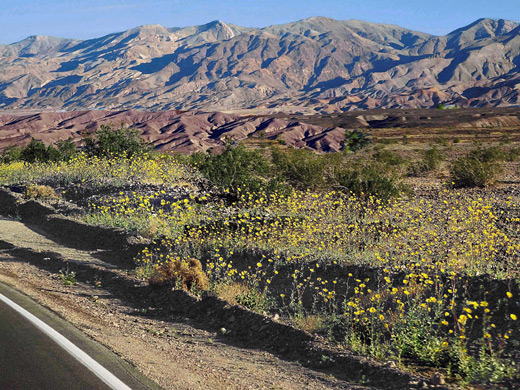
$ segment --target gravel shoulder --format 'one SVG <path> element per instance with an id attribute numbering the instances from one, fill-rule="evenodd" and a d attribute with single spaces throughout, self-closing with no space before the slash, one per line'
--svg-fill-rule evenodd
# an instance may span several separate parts
<path id="1" fill-rule="evenodd" d="M 46 267 L 44 263 L 51 262 L 48 253 L 56 254 L 66 261 L 88 263 L 100 268 L 113 268 L 88 252 L 60 245 L 41 234 L 37 228 L 14 220 L 0 219 L 0 282 L 13 286 L 44 306 L 52 310 L 92 338 L 103 344 L 134 366 L 145 375 L 166 389 L 369 389 L 367 385 L 352 383 L 338 379 L 326 370 L 313 370 L 279 358 L 269 352 L 233 345 L 220 339 L 220 334 L 205 329 L 188 318 L 172 315 L 168 318 L 154 316 L 153 311 L 137 307 L 116 297 L 104 280 L 78 278 L 78 282 L 70 286 L 65 285 L 61 276 L 53 267 Z"/>

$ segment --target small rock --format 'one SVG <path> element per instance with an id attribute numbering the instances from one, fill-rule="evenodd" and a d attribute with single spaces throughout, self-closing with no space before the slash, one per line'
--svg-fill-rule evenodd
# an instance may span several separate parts
<path id="1" fill-rule="evenodd" d="M 272 320 L 273 319 L 274 321 L 278 321 L 280 317 L 277 313 L 273 316 Z"/>
<path id="2" fill-rule="evenodd" d="M 439 373 L 436 373 L 432 378 L 431 380 L 434 385 L 444 385 L 445 383 L 445 379 L 443 375 Z"/>
<path id="3" fill-rule="evenodd" d="M 394 369 L 398 368 L 397 367 L 396 363 L 393 361 L 388 361 L 384 366 L 384 367 Z"/>
<path id="4" fill-rule="evenodd" d="M 219 329 L 219 334 L 223 335 L 227 333 L 227 332 L 226 328 L 223 327 Z"/>

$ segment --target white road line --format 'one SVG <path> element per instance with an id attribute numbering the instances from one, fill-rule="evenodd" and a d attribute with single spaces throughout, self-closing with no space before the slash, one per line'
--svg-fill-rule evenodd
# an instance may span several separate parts
<path id="1" fill-rule="evenodd" d="M 54 341 L 93 373 L 112 389 L 117 390 L 131 390 L 130 388 L 106 369 L 75 345 L 62 335 L 33 315 L 0 293 L 0 300 L 4 302 L 9 306 L 19 313 L 38 328 L 50 337 Z"/>

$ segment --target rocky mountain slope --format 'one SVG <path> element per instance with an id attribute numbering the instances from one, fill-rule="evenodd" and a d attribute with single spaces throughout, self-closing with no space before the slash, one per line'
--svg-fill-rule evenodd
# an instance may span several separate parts
<path id="1" fill-rule="evenodd" d="M 133 108 L 150 110 L 195 109 L 227 111 L 252 110 L 267 112 L 284 111 L 307 113 L 344 111 L 358 108 L 431 107 L 441 102 L 461 106 L 499 106 L 520 104 L 520 24 L 511 21 L 482 19 L 443 36 L 434 36 L 400 27 L 352 20 L 339 21 L 319 16 L 292 23 L 259 29 L 236 26 L 217 21 L 200 26 L 181 28 L 166 28 L 158 25 L 144 26 L 94 39 L 82 41 L 38 36 L 33 36 L 12 45 L 0 45 L 0 109 L 76 110 L 81 109 L 118 109 Z"/>
<path id="2" fill-rule="evenodd" d="M 345 136 L 345 129 L 338 127 L 326 127 L 285 120 L 278 118 L 244 117 L 216 112 L 193 112 L 181 113 L 174 111 L 146 112 L 133 110 L 118 111 L 94 111 L 46 112 L 25 116 L 0 115 L 0 152 L 10 145 L 26 145 L 34 138 L 48 145 L 70 137 L 78 143 L 84 135 L 94 132 L 100 125 L 110 125 L 119 126 L 123 124 L 138 129 L 146 141 L 151 143 L 156 150 L 187 153 L 221 147 L 225 144 L 226 139 L 238 141 L 251 137 L 262 137 L 273 139 L 298 148 L 311 148 L 316 150 L 330 152 L 340 150 Z"/>

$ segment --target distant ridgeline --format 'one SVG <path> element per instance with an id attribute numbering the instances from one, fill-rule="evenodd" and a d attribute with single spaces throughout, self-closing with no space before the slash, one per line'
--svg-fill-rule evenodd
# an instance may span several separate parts
<path id="1" fill-rule="evenodd" d="M 148 110 L 197 109 L 212 111 L 254 109 L 265 112 L 275 110 L 307 113 L 344 111 L 361 108 L 432 107 L 442 104 L 446 107 L 520 105 L 520 78 L 517 65 L 520 61 L 520 28 L 518 23 L 505 20 L 480 19 L 445 36 L 435 36 L 395 26 L 351 20 L 342 22 L 318 16 L 296 22 L 259 29 L 246 28 L 217 21 L 204 25 L 182 28 L 166 28 L 158 25 L 144 26 L 94 39 L 83 41 L 40 36 L 32 36 L 20 42 L 0 46 L 0 109 L 34 109 L 45 110 L 102 109 L 109 110 L 129 108 Z"/>

